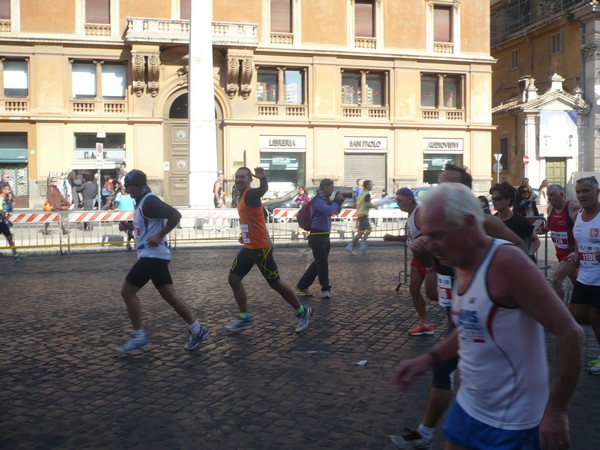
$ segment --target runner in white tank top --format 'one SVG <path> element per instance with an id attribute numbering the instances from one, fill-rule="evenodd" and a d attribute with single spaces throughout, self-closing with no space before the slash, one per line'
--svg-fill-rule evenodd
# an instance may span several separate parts
<path id="1" fill-rule="evenodd" d="M 580 364 L 583 333 L 537 268 L 520 249 L 505 242 L 487 237 L 483 227 L 484 216 L 478 201 L 466 186 L 455 183 L 443 183 L 431 189 L 424 200 L 421 215 L 421 230 L 429 249 L 442 263 L 455 267 L 455 287 L 453 291 L 452 312 L 457 329 L 428 353 L 403 363 L 396 369 L 394 381 L 403 389 L 408 389 L 419 375 L 459 354 L 461 385 L 457 398 L 447 415 L 444 430 L 446 441 L 456 447 L 492 450 L 555 448 L 560 450 L 569 448 L 568 406 L 577 382 Z M 550 395 L 543 326 L 556 336 L 556 369 Z"/>

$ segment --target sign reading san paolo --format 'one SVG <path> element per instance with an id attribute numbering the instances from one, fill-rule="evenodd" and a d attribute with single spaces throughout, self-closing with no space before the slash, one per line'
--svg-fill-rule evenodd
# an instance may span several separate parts
<path id="1" fill-rule="evenodd" d="M 363 151 L 387 151 L 387 137 L 344 137 L 344 149 L 347 151 L 354 151 L 358 150 Z"/>

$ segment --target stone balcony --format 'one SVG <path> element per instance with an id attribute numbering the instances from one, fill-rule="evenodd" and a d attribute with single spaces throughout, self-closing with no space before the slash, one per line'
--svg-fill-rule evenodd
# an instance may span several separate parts
<path id="1" fill-rule="evenodd" d="M 189 44 L 190 34 L 190 21 L 186 20 L 143 18 L 128 18 L 125 38 L 125 42 L 163 43 L 170 43 Z M 257 29 L 257 24 L 241 23 L 217 22 L 212 22 L 212 35 L 213 45 L 220 46 L 255 47 L 258 45 Z"/>

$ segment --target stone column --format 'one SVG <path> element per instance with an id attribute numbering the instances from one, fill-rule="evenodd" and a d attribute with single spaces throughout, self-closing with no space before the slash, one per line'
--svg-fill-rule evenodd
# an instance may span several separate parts
<path id="1" fill-rule="evenodd" d="M 191 10 L 190 27 L 189 72 L 188 76 L 189 88 L 189 130 L 190 160 L 189 195 L 191 207 L 204 208 L 213 208 L 213 185 L 217 175 L 217 152 L 214 97 L 212 44 L 212 1 L 195 1 L 190 3 Z"/>

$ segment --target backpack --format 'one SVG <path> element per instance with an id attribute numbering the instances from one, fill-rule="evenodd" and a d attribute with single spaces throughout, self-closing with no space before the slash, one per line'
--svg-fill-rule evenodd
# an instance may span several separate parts
<path id="1" fill-rule="evenodd" d="M 307 231 L 310 231 L 310 227 L 312 223 L 311 208 L 312 200 L 309 202 L 304 204 L 296 216 L 299 227 Z"/>

